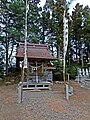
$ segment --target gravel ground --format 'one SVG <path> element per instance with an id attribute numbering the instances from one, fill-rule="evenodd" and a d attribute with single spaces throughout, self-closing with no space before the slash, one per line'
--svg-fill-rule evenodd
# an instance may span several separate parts
<path id="1" fill-rule="evenodd" d="M 20 104 L 18 104 L 17 99 L 18 101 L 17 85 L 13 85 L 3 86 L 0 87 L 0 120 L 90 120 L 90 89 L 81 88 L 79 84 L 72 81 L 70 81 L 70 86 L 71 84 L 74 88 L 74 95 L 69 98 L 69 100 L 66 100 L 64 99 L 65 93 L 64 85 L 62 84 L 54 84 L 51 91 L 46 90 L 36 91 L 24 91 L 23 94 L 23 102 Z"/>

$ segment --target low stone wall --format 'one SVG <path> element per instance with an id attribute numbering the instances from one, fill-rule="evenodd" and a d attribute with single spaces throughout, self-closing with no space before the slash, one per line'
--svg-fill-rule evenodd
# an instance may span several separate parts
<path id="1" fill-rule="evenodd" d="M 90 89 L 90 79 L 86 79 L 86 80 L 82 82 L 81 87 L 87 88 Z"/>

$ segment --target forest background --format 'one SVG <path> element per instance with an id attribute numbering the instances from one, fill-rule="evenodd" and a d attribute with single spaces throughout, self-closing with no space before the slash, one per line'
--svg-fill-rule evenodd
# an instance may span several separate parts
<path id="1" fill-rule="evenodd" d="M 54 72 L 55 76 L 56 74 L 56 79 L 60 79 L 62 77 L 62 73 L 63 65 L 62 67 L 63 53 L 63 18 L 64 8 L 66 11 L 66 17 L 68 18 L 69 34 L 68 48 L 66 58 L 66 75 L 67 73 L 71 75 L 71 78 L 75 78 L 77 71 L 78 67 L 82 68 L 88 67 L 90 62 L 90 8 L 87 4 L 87 6 L 80 5 L 80 3 L 77 3 L 74 8 L 71 15 L 70 13 L 69 15 L 69 6 L 73 0 L 70 3 L 65 0 L 46 0 L 45 4 L 42 9 L 42 7 L 40 7 L 40 0 L 28 0 L 29 4 L 28 19 L 28 34 L 27 41 L 30 43 L 44 44 L 48 44 L 52 55 L 58 58 L 58 60 L 53 63 L 56 68 Z M 0 78 L 2 78 L 11 74 L 15 75 L 15 76 L 19 74 L 16 72 L 16 62 L 15 53 L 19 42 L 24 42 L 25 24 L 25 0 L 0 0 Z"/>

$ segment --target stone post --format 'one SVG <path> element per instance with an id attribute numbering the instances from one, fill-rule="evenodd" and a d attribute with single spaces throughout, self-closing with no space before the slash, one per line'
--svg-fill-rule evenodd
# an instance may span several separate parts
<path id="1" fill-rule="evenodd" d="M 66 84 L 66 97 L 65 97 L 67 101 L 69 98 L 69 87 L 67 83 Z"/>
<path id="2" fill-rule="evenodd" d="M 22 101 L 22 83 L 21 81 L 18 85 L 18 103 L 21 103 Z"/>

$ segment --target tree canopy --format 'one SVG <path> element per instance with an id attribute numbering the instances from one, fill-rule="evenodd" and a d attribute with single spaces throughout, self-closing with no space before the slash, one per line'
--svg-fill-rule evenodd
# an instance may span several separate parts
<path id="1" fill-rule="evenodd" d="M 63 14 L 65 9 L 66 11 L 66 15 L 64 15 L 68 18 L 69 34 L 69 41 L 67 54 L 66 59 L 66 64 L 70 66 L 71 65 L 75 64 L 81 66 L 85 66 L 89 61 L 90 63 L 90 10 L 89 6 L 84 6 L 77 3 L 74 9 L 73 10 L 71 16 L 68 11 L 69 9 L 69 2 L 68 4 L 66 0 L 46 0 L 45 4 L 42 9 L 39 5 L 40 1 L 41 0 L 28 0 L 29 8 L 27 20 L 28 34 L 27 41 L 31 43 L 35 43 L 40 44 L 40 43 L 44 44 L 48 44 L 52 55 L 58 57 L 59 60 L 62 61 L 63 53 Z M 26 12 L 25 4 L 25 0 L 1 0 L 0 3 L 0 46 L 2 45 L 4 49 L 5 52 L 4 57 L 1 53 L 0 61 L 4 60 L 3 61 L 6 67 L 6 75 L 8 75 L 8 66 L 12 64 L 12 61 L 15 56 L 13 56 L 13 54 L 16 48 L 17 44 L 17 42 L 24 42 L 25 30 L 25 10 Z M 1 50 L 3 48 L 1 47 L 0 47 Z M 3 68 L 1 67 L 0 67 L 1 70 Z"/>

